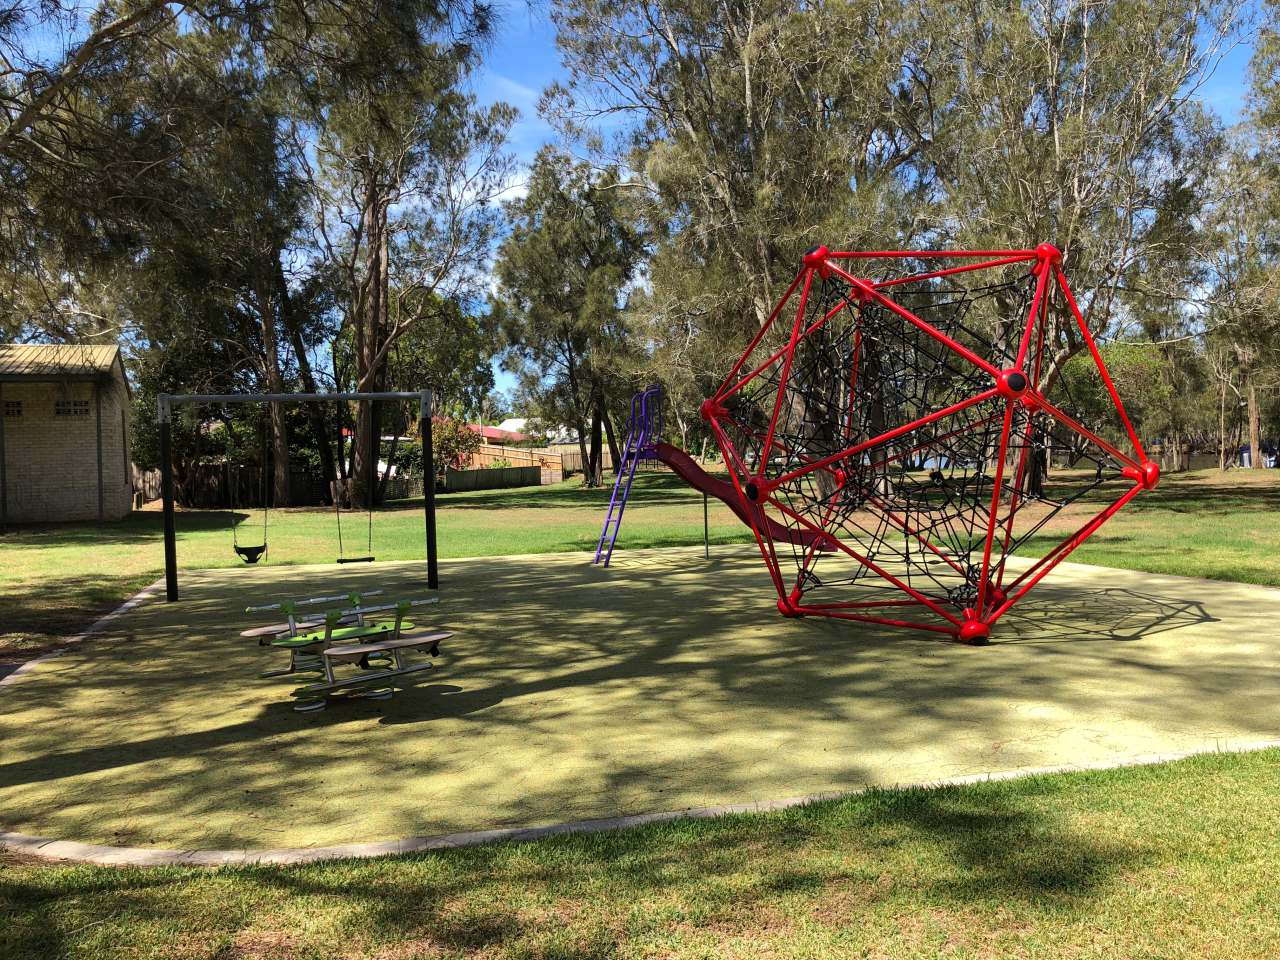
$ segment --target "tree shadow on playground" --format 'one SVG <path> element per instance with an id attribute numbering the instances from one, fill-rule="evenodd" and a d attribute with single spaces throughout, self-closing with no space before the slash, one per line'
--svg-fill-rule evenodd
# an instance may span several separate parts
<path id="1" fill-rule="evenodd" d="M 906 723 L 962 715 L 975 695 L 972 671 L 942 676 L 932 669 L 885 684 L 871 671 L 852 680 L 832 679 L 831 666 L 866 661 L 870 666 L 897 652 L 952 646 L 936 635 L 815 619 L 791 623 L 799 630 L 767 647 L 700 654 L 701 638 L 671 627 L 671 613 L 666 608 L 631 611 L 627 630 L 615 637 L 605 631 L 558 650 L 554 643 L 510 644 L 506 637 L 534 636 L 545 627 L 547 603 L 538 594 L 559 592 L 565 573 L 553 570 L 541 581 L 498 569 L 484 573 L 486 589 L 496 595 L 519 589 L 527 602 L 504 614 L 504 633 L 479 644 L 467 641 L 465 613 L 460 615 L 447 669 L 423 674 L 389 701 L 354 700 L 336 702 L 320 713 L 300 716 L 278 688 L 263 689 L 269 699 L 249 718 L 220 726 L 82 748 L 65 749 L 0 764 L 0 788 L 95 773 L 120 766 L 199 756 L 282 732 L 316 733 L 374 719 L 383 725 L 430 728 L 433 723 L 464 717 L 483 724 L 491 711 L 507 702 L 549 697 L 559 703 L 564 694 L 605 684 L 637 685 L 677 704 L 690 680 L 748 707 L 769 708 L 777 704 L 818 714 L 889 702 Z M 1201 602 L 1119 587 L 1044 590 L 1009 613 L 991 646 L 1133 643 L 1169 631 L 1216 622 Z M 186 695 L 191 679 L 162 660 L 143 659 L 133 670 L 94 674 L 93 682 L 110 701 Z M 657 590 L 673 569 L 688 565 L 689 559 L 653 555 L 628 560 L 627 580 Z M 559 605 L 562 618 L 600 606 L 600 595 L 579 593 Z M 1056 675 L 1040 675 L 1037 681 L 1044 697 L 1069 700 L 1073 691 Z M 198 600 L 158 614 L 164 620 L 199 619 Z M 710 582 L 737 561 L 698 561 Z M 639 783 L 653 771 L 619 769 L 617 776 Z M 1177 681 L 1181 686 L 1215 679 L 1198 673 Z M 605 582 L 608 575 L 593 567 L 585 576 Z M 502 668 L 496 676 L 484 672 L 497 663 Z M 227 670 L 225 654 L 217 654 L 221 670 Z M 1178 698 L 1184 702 L 1195 693 L 1183 690 Z M 751 606 L 743 615 L 752 618 L 759 612 Z M 994 648 L 982 656 L 998 657 Z"/>

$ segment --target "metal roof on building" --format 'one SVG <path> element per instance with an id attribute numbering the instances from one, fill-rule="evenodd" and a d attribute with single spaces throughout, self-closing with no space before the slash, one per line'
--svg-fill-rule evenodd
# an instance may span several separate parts
<path id="1" fill-rule="evenodd" d="M 44 380 L 97 378 L 112 375 L 119 360 L 120 348 L 116 345 L 0 344 L 0 376 L 9 379 Z"/>

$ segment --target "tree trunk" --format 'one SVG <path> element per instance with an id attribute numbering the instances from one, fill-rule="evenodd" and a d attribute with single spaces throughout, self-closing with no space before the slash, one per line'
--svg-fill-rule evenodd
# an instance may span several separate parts
<path id="1" fill-rule="evenodd" d="M 297 359 L 300 379 L 305 393 L 319 393 L 317 385 L 301 334 L 299 319 L 296 314 L 282 265 L 277 254 L 276 261 L 276 290 L 281 309 L 281 316 Z M 337 477 L 334 449 L 330 434 L 326 408 L 324 404 L 308 403 L 303 405 L 312 429 L 320 461 L 324 494 L 327 504 L 333 484 Z"/>
<path id="2" fill-rule="evenodd" d="M 289 506 L 291 502 L 289 485 L 290 469 L 287 427 L 283 405 L 273 401 L 269 406 L 270 430 L 273 467 L 272 476 L 273 504 L 277 506 Z M 270 285 L 263 283 L 258 286 L 257 297 L 264 352 L 263 361 L 268 393 L 285 393 L 283 378 L 280 368 L 279 351 L 273 298 L 269 294 Z"/>
<path id="3" fill-rule="evenodd" d="M 362 391 L 380 391 L 385 381 L 385 362 L 376 361 L 386 326 L 388 262 L 386 215 L 375 186 L 370 186 L 365 215 L 368 237 L 366 259 L 366 293 L 361 299 L 357 332 L 357 388 Z M 354 485 L 364 506 L 369 507 L 376 503 L 377 488 L 369 483 L 370 468 L 376 466 L 379 450 L 379 427 L 369 402 L 361 402 L 362 408 L 356 431 L 353 470 Z"/>
<path id="4" fill-rule="evenodd" d="M 1030 441 L 1031 447 L 1028 453 L 1027 476 L 1026 487 L 1028 496 L 1037 497 L 1044 497 L 1044 482 L 1047 471 L 1046 464 L 1049 449 L 1043 444 L 1033 439 Z"/>
<path id="5" fill-rule="evenodd" d="M 590 463 L 586 471 L 589 476 L 588 486 L 600 486 L 602 482 L 603 457 L 602 452 L 602 405 L 597 398 L 592 408 L 590 458 Z"/>
<path id="6" fill-rule="evenodd" d="M 1219 422 L 1219 471 L 1226 471 L 1226 453 L 1227 445 L 1226 422 L 1226 408 L 1227 386 L 1224 380 L 1220 387 Z"/>
<path id="7" fill-rule="evenodd" d="M 621 468 L 621 456 L 611 417 L 606 406 L 602 405 L 603 415 L 603 424 L 610 453 L 613 473 L 617 474 Z"/>
<path id="8" fill-rule="evenodd" d="M 1249 443 L 1251 462 L 1251 467 L 1255 469 L 1263 467 L 1261 445 L 1261 428 L 1259 407 L 1257 399 L 1255 386 L 1251 377 L 1248 385 L 1247 404 Z"/>

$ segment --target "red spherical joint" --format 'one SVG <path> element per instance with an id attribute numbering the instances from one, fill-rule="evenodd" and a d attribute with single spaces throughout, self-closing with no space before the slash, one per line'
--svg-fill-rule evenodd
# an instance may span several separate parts
<path id="1" fill-rule="evenodd" d="M 854 285 L 849 293 L 860 308 L 874 301 L 871 290 L 862 286 Z"/>
<path id="2" fill-rule="evenodd" d="M 702 419 L 707 422 L 724 415 L 727 412 L 723 406 L 718 403 L 712 398 L 706 398 L 700 405 L 699 412 Z"/>
<path id="3" fill-rule="evenodd" d="M 826 246 L 821 245 L 810 248 L 803 256 L 802 262 L 805 269 L 816 270 L 822 278 L 826 279 L 831 273 L 831 269 L 827 261 L 830 251 Z"/>
<path id="4" fill-rule="evenodd" d="M 989 641 L 990 629 L 988 625 L 977 619 L 968 619 L 961 626 L 957 635 L 958 642 L 971 645 L 984 645 Z"/>
<path id="5" fill-rule="evenodd" d="M 831 474 L 836 484 L 837 489 L 844 488 L 848 478 L 846 473 L 843 469 L 836 468 L 831 471 Z"/>
<path id="6" fill-rule="evenodd" d="M 1033 274 L 1038 275 L 1047 265 L 1058 266 L 1062 263 L 1062 254 L 1054 245 L 1047 243 L 1041 243 L 1034 250 L 1038 260 L 1032 270 Z"/>
<path id="7" fill-rule="evenodd" d="M 1145 490 L 1151 490 L 1158 484 L 1160 476 L 1159 464 L 1147 461 L 1136 467 L 1126 467 L 1122 469 L 1122 475 L 1138 484 Z"/>
<path id="8" fill-rule="evenodd" d="M 1015 369 L 1007 369 L 1000 371 L 996 378 L 996 388 L 1002 396 L 1008 399 L 1018 399 L 1024 397 L 1029 387 L 1029 381 L 1025 374 Z"/>
<path id="9" fill-rule="evenodd" d="M 988 581 L 986 595 L 988 599 L 992 604 L 999 605 L 1004 603 L 1007 598 L 1006 592 L 1000 587 L 994 583 Z"/>
<path id="10" fill-rule="evenodd" d="M 755 503 L 757 503 L 765 499 L 768 493 L 768 484 L 765 478 L 759 475 L 749 478 L 743 489 L 748 499 Z"/>

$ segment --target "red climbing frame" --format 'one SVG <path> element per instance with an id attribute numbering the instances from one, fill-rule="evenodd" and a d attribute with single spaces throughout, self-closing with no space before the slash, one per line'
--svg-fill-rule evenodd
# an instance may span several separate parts
<path id="1" fill-rule="evenodd" d="M 784 616 L 826 616 L 940 632 L 967 643 L 985 643 L 993 624 L 1126 503 L 1158 482 L 1158 466 L 1149 461 L 1064 275 L 1060 251 L 1046 243 L 1031 250 L 833 252 L 821 246 L 804 255 L 802 269 L 701 413 L 713 431 L 768 569 Z M 1033 429 L 1038 437 L 1074 434 L 1073 444 L 1090 452 L 1100 482 L 1109 469 L 1124 486 L 1118 496 L 1061 542 L 1005 582 L 1005 562 L 1016 545 L 1014 521 L 1033 497 L 1027 471 Z M 1019 272 L 1031 308 L 1011 319 L 1005 350 L 993 363 L 979 338 L 922 317 L 894 299 L 910 290 L 976 280 L 975 271 Z M 858 373 L 875 348 L 883 379 L 887 337 L 867 325 L 874 315 L 930 354 L 931 364 L 916 377 L 939 379 L 936 370 L 962 371 L 949 381 L 973 386 L 905 422 L 890 425 L 860 412 L 882 387 Z M 1049 318 L 1054 309 L 1077 328 L 1118 415 L 1111 442 L 1051 402 L 1040 389 Z M 822 583 L 820 560 L 835 555 L 853 559 L 861 587 L 880 581 L 880 593 L 821 603 L 808 595 Z M 998 452 L 970 470 L 947 445 L 986 428 L 994 445 L 998 425 Z M 868 260 L 907 271 L 887 279 L 867 279 L 854 272 Z M 933 457 L 937 464 L 930 483 L 907 471 L 907 462 Z M 785 423 L 815 408 L 832 422 L 784 428 Z M 937 532 L 942 525 L 954 533 L 962 506 L 972 526 L 969 540 Z M 838 343 L 824 327 L 844 311 L 848 331 Z M 808 548 L 778 538 L 779 524 L 806 535 Z M 755 421 L 740 409 L 748 391 L 754 393 Z M 1041 515 L 1066 506 L 1041 495 Z M 851 531 L 872 529 L 867 517 L 875 516 L 873 543 Z M 801 387 L 821 392 L 822 405 L 812 396 L 796 396 Z M 838 355 L 812 362 L 813 352 L 824 348 Z M 848 398 L 842 406 L 827 399 L 841 390 Z M 831 369 L 849 381 L 831 386 Z M 802 377 L 822 378 L 823 384 L 798 384 Z"/>

